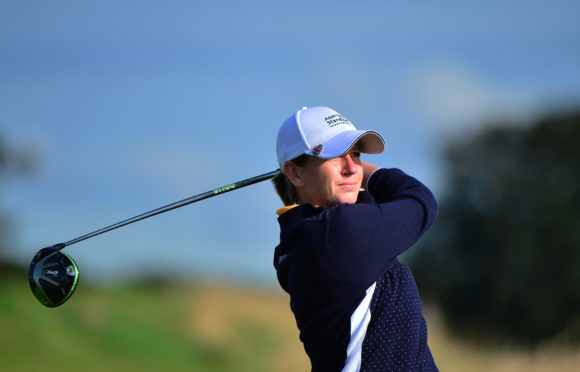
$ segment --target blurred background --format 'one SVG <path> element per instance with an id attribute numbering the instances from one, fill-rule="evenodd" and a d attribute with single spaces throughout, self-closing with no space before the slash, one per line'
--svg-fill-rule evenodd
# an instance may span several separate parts
<path id="1" fill-rule="evenodd" d="M 68 240 L 141 213 L 232 182 L 276 169 L 275 138 L 280 124 L 302 106 L 328 105 L 350 119 L 358 128 L 378 130 L 387 140 L 387 151 L 363 160 L 405 170 L 431 187 L 440 204 L 440 215 L 431 232 L 401 259 L 412 268 L 425 303 L 432 353 L 442 371 L 571 371 L 580 364 L 580 34 L 578 1 L 488 1 L 477 5 L 452 0 L 426 4 L 373 1 L 218 2 L 170 1 L 4 1 L 0 1 L 0 318 L 0 358 L 5 370 L 116 370 L 293 371 L 309 369 L 286 297 L 277 283 L 271 259 L 279 237 L 275 211 L 282 205 L 268 181 L 158 216 L 66 248 L 80 266 L 81 284 L 70 301 L 55 310 L 42 307 L 31 295 L 26 278 L 27 266 L 38 249 Z"/>

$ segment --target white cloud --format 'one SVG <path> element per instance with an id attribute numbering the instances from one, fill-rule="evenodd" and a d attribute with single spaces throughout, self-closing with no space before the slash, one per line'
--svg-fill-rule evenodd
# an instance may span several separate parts
<path id="1" fill-rule="evenodd" d="M 531 114 L 532 108 L 530 97 L 524 90 L 511 87 L 478 74 L 463 66 L 453 63 L 437 63 L 422 67 L 414 71 L 409 81 L 409 97 L 417 111 L 423 117 L 423 121 L 443 131 L 467 129 L 468 130 L 495 119 L 514 119 Z"/>

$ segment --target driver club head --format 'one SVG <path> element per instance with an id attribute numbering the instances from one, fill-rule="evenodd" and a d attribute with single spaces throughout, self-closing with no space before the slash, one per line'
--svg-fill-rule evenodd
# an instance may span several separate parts
<path id="1" fill-rule="evenodd" d="M 77 285 L 78 279 L 78 269 L 76 264 L 72 258 L 52 246 L 42 249 L 35 254 L 30 265 L 28 277 L 31 289 L 35 297 L 44 305 L 48 307 L 56 307 L 66 302 L 73 293 Z"/>

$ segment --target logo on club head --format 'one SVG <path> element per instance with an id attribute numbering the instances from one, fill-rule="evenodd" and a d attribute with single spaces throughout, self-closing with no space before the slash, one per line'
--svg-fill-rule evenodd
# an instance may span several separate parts
<path id="1" fill-rule="evenodd" d="M 70 276 L 72 276 L 76 275 L 76 271 L 73 265 L 70 265 L 66 267 L 66 274 Z"/>
<path id="2" fill-rule="evenodd" d="M 323 148 L 323 146 L 324 145 L 320 144 L 316 146 L 312 149 L 312 154 L 315 155 L 320 155 L 321 152 Z"/>
<path id="3" fill-rule="evenodd" d="M 58 270 L 47 270 L 49 269 L 45 270 L 45 274 L 49 275 L 56 276 L 60 273 L 59 272 Z"/>

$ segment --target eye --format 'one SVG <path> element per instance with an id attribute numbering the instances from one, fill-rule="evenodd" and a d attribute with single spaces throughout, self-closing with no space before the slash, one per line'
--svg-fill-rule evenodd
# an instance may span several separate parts
<path id="1" fill-rule="evenodd" d="M 355 158 L 356 159 L 360 158 L 361 154 L 359 151 L 354 151 L 350 154 L 351 158 Z"/>

